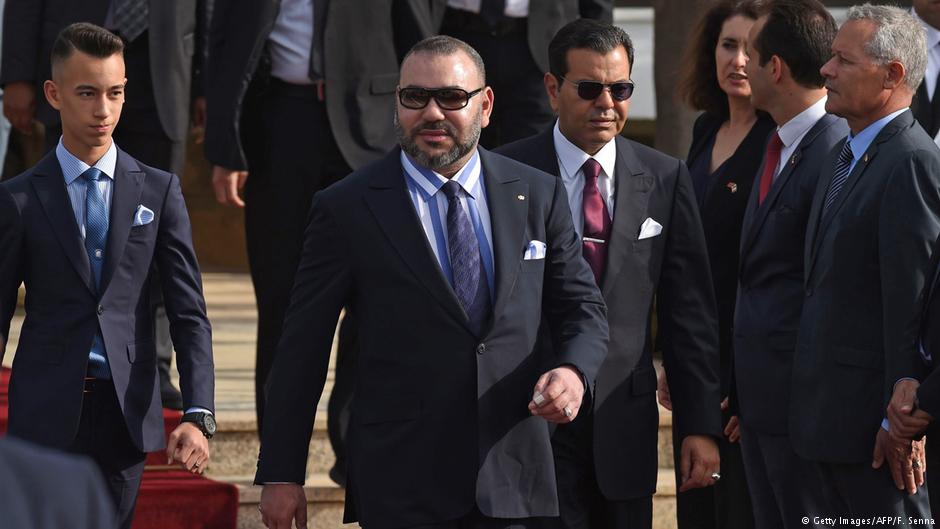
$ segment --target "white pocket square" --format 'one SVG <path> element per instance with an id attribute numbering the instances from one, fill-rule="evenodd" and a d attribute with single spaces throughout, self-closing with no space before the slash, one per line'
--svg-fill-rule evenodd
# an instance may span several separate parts
<path id="1" fill-rule="evenodd" d="M 154 218 L 154 214 L 152 210 L 142 205 L 138 205 L 136 212 L 134 217 L 133 226 L 141 226 L 146 225 L 152 222 Z"/>
<path id="2" fill-rule="evenodd" d="M 642 225 L 639 233 L 638 240 L 641 240 L 657 236 L 661 234 L 663 226 L 652 218 L 647 218 Z"/>
<path id="3" fill-rule="evenodd" d="M 525 260 L 529 260 L 544 259 L 546 254 L 546 244 L 541 241 L 533 240 L 529 242 L 523 258 Z"/>

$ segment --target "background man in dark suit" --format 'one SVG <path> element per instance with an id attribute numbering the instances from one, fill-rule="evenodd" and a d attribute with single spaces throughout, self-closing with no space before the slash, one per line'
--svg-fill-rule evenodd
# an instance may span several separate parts
<path id="1" fill-rule="evenodd" d="M 52 54 L 53 79 L 43 86 L 48 103 L 60 113 L 64 131 L 58 147 L 31 170 L 0 185 L 0 342 L 6 342 L 20 284 L 26 287 L 26 315 L 13 364 L 9 403 L 9 433 L 33 442 L 91 456 L 106 476 L 122 527 L 130 527 L 146 452 L 162 449 L 166 441 L 156 366 L 149 294 L 153 267 L 159 266 L 180 371 L 184 400 L 190 408 L 170 437 L 167 458 L 184 463 L 187 468 L 201 473 L 209 456 L 207 437 L 215 431 L 212 417 L 214 382 L 210 327 L 206 316 L 198 264 L 192 246 L 189 220 L 177 176 L 144 165 L 117 148 L 110 135 L 119 121 L 126 82 L 121 39 L 97 26 L 81 23 L 68 26 L 54 42 Z"/>
<path id="2" fill-rule="evenodd" d="M 201 70 L 208 19 L 207 0 L 84 0 L 77 2 L 66 0 L 7 0 L 5 8 L 0 82 L 4 85 L 4 114 L 16 128 L 26 133 L 32 130 L 32 121 L 37 118 L 46 128 L 46 150 L 52 150 L 58 143 L 61 132 L 58 113 L 42 98 L 42 85 L 50 76 L 50 53 L 56 35 L 69 24 L 80 21 L 92 23 L 112 29 L 126 41 L 125 60 L 129 83 L 120 126 L 115 130 L 114 137 L 124 150 L 144 163 L 175 174 L 182 174 L 190 115 L 190 101 L 202 94 Z M 176 409 L 182 409 L 182 400 L 178 390 L 171 385 L 169 373 L 172 350 L 165 311 L 158 290 L 153 291 L 156 312 L 158 364 L 164 405 Z M 201 122 L 203 113 L 198 111 L 193 118 Z"/>
<path id="3" fill-rule="evenodd" d="M 849 133 L 845 121 L 825 112 L 826 93 L 820 67 L 829 59 L 837 25 L 824 6 L 816 0 L 774 0 L 750 30 L 746 71 L 754 107 L 769 113 L 778 125 L 766 148 L 764 162 L 750 196 L 743 222 L 740 258 L 740 276 L 734 326 L 734 408 L 740 417 L 741 447 L 756 525 L 764 529 L 802 527 L 801 520 L 806 514 L 824 512 L 816 503 L 821 494 L 820 485 L 812 470 L 794 452 L 788 436 L 790 374 L 803 300 L 803 250 L 807 218 L 817 185 L 820 167 L 834 145 Z"/>
<path id="4" fill-rule="evenodd" d="M 96 466 L 87 458 L 68 455 L 58 451 L 41 448 L 9 436 L 0 439 L 0 474 L 3 478 L 0 482 L 0 510 L 3 514 L 4 526 L 14 528 L 47 529 L 111 529 L 115 527 L 114 508 L 100 473 Z"/>
<path id="5" fill-rule="evenodd" d="M 851 132 L 845 142 L 838 143 L 822 167 L 806 230 L 804 301 L 793 368 L 789 421 L 790 439 L 797 454 L 816 468 L 823 481 L 825 513 L 857 518 L 874 515 L 925 518 L 929 513 L 926 494 L 917 491 L 923 474 L 919 454 L 911 456 L 912 442 L 898 443 L 889 438 L 885 416 L 891 417 L 898 396 L 916 384 L 924 368 L 917 346 L 925 286 L 930 278 L 933 246 L 940 232 L 940 152 L 916 122 L 908 108 L 926 66 L 924 34 L 916 20 L 899 8 L 867 5 L 852 7 L 832 44 L 832 58 L 821 69 L 828 90 L 827 111 L 846 118 Z"/>
<path id="6" fill-rule="evenodd" d="M 554 116 L 544 92 L 542 78 L 549 70 L 548 43 L 561 27 L 579 17 L 596 19 L 608 23 L 612 22 L 613 0 L 565 0 L 543 1 L 517 0 L 434 0 L 447 5 L 440 32 L 465 41 L 479 51 L 489 71 L 494 92 L 499 95 L 490 124 L 481 136 L 481 146 L 491 148 L 536 134 L 551 126 Z"/>
<path id="7" fill-rule="evenodd" d="M 711 485 L 720 463 L 715 437 L 720 436 L 717 324 L 705 242 L 688 173 L 682 162 L 618 135 L 626 122 L 633 85 L 629 80 L 634 50 L 629 37 L 620 28 L 584 18 L 564 26 L 549 44 L 550 71 L 543 79 L 552 107 L 559 115 L 556 126 L 538 135 L 503 147 L 499 152 L 554 175 L 567 189 L 575 229 L 582 235 L 584 257 L 590 264 L 607 303 L 611 337 L 608 355 L 597 376 L 593 413 L 583 413 L 575 423 L 560 426 L 552 437 L 561 506 L 561 528 L 611 527 L 648 529 L 652 524 L 652 501 L 657 475 L 658 410 L 655 397 L 656 375 L 652 360 L 650 328 L 652 297 L 656 294 L 660 328 L 668 331 L 669 340 L 664 345 L 681 444 L 682 490 Z"/>
<path id="8" fill-rule="evenodd" d="M 940 77 L 940 3 L 935 0 L 913 0 L 912 14 L 921 24 L 924 30 L 926 39 L 927 63 L 924 79 L 915 92 L 911 105 L 911 109 L 915 117 L 927 133 L 936 143 L 940 129 L 940 98 L 936 97 L 937 82 Z"/>
<path id="9" fill-rule="evenodd" d="M 336 0 L 215 0 L 208 75 L 208 114 L 205 147 L 206 158 L 213 164 L 213 183 L 219 202 L 245 208 L 246 235 L 249 262 L 258 310 L 258 325 L 255 386 L 259 431 L 264 407 L 264 385 L 274 357 L 301 252 L 303 233 L 313 194 L 365 164 L 376 160 L 396 144 L 391 118 L 400 59 L 413 44 L 433 33 L 428 0 L 367 0 L 356 2 Z M 344 482 L 345 454 L 342 446 L 352 389 L 356 342 L 348 327 L 341 330 L 335 383 L 330 404 L 330 437 L 337 456 L 337 467 L 330 472 L 334 480 Z M 244 185 L 244 200 L 238 195 Z"/>
<path id="10" fill-rule="evenodd" d="M 413 527 L 446 529 L 532 527 L 536 517 L 557 516 L 558 504 L 548 427 L 544 421 L 567 422 L 577 417 L 586 388 L 590 388 L 606 352 L 608 336 L 604 302 L 583 259 L 567 208 L 564 186 L 549 175 L 476 147 L 481 129 L 487 125 L 493 99 L 479 55 L 465 43 L 442 35 L 418 43 L 403 61 L 395 126 L 402 148 L 316 195 L 282 338 L 270 379 L 256 483 L 263 484 L 261 512 L 267 527 L 284 528 L 306 519 L 306 503 L 301 486 L 316 406 L 326 376 L 333 332 L 341 307 L 350 305 L 357 314 L 361 350 L 351 429 L 346 521 L 358 521 L 366 529 Z M 555 341 L 555 359 L 545 373 L 535 344 L 542 315 L 548 317 Z"/>

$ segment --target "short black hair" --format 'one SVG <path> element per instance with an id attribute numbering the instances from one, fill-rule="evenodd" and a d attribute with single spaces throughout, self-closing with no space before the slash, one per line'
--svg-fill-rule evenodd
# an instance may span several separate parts
<path id="1" fill-rule="evenodd" d="M 96 58 L 107 58 L 119 53 L 123 55 L 124 43 L 118 36 L 99 26 L 88 23 L 80 22 L 69 25 L 58 34 L 52 48 L 51 57 L 51 63 L 53 67 L 70 57 L 76 50 Z"/>
<path id="2" fill-rule="evenodd" d="M 558 31 L 549 44 L 549 64 L 550 72 L 558 79 L 568 74 L 567 52 L 573 49 L 588 49 L 602 54 L 606 54 L 621 46 L 626 50 L 629 62 L 629 69 L 631 74 L 634 62 L 634 48 L 631 40 L 625 31 L 616 26 L 591 19 L 581 18 L 567 24 Z"/>
<path id="3" fill-rule="evenodd" d="M 775 55 L 787 64 L 795 81 L 806 88 L 820 88 L 824 86 L 825 81 L 819 70 L 827 62 L 831 55 L 831 46 L 838 29 L 835 21 L 826 8 L 818 0 L 774 0 L 764 6 L 761 15 L 766 15 L 766 22 L 752 44 L 761 57 L 759 63 L 762 67 Z"/>
<path id="4" fill-rule="evenodd" d="M 461 51 L 468 55 L 477 69 L 483 83 L 486 83 L 485 65 L 481 56 L 472 46 L 461 40 L 450 36 L 442 35 L 430 37 L 418 42 L 410 49 L 402 60 L 402 64 L 413 55 L 421 53 L 436 56 L 449 56 Z"/>

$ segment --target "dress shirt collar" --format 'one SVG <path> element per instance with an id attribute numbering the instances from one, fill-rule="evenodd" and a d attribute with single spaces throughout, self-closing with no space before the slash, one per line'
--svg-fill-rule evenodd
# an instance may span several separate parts
<path id="1" fill-rule="evenodd" d="M 920 22 L 925 31 L 927 50 L 930 50 L 939 44 L 940 44 L 940 31 L 929 24 L 925 21 L 917 14 L 915 9 L 911 7 L 911 13 L 914 18 Z"/>
<path id="2" fill-rule="evenodd" d="M 64 179 L 67 186 L 71 184 L 87 170 L 91 167 L 83 161 L 76 157 L 66 149 L 60 137 L 56 150 L 56 156 L 63 173 Z M 116 146 L 113 139 L 110 146 L 106 153 L 93 165 L 98 169 L 106 176 L 113 180 L 116 168 L 117 152 Z"/>
<path id="3" fill-rule="evenodd" d="M 810 106 L 787 122 L 782 126 L 777 131 L 781 141 L 786 148 L 793 146 L 799 140 L 826 114 L 825 105 L 828 97 L 824 96 L 819 100 Z"/>
<path id="4" fill-rule="evenodd" d="M 886 116 L 874 122 L 854 136 L 850 133 L 847 140 L 851 142 L 851 149 L 853 153 L 853 159 L 856 160 L 860 159 L 868 149 L 870 145 L 885 126 L 899 115 L 909 109 L 905 107 Z"/>
<path id="5" fill-rule="evenodd" d="M 612 180 L 616 163 L 616 141 L 612 140 L 607 143 L 593 156 L 589 155 L 571 142 L 560 130 L 559 124 L 557 120 L 553 131 L 554 143 L 559 162 L 564 170 L 562 174 L 568 178 L 575 178 L 584 163 L 590 158 L 594 158 L 600 165 L 605 175 Z"/>
<path id="6" fill-rule="evenodd" d="M 415 183 L 425 201 L 430 200 L 449 179 L 438 173 L 419 164 L 403 151 L 400 155 L 402 164 L 406 173 Z M 458 183 L 468 195 L 477 200 L 483 188 L 479 185 L 481 176 L 481 168 L 479 152 L 475 151 L 470 159 L 457 173 L 452 179 Z"/>

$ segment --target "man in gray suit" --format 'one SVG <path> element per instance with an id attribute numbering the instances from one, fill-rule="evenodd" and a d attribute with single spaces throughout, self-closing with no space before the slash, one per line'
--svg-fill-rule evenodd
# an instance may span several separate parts
<path id="1" fill-rule="evenodd" d="M 126 74 L 129 79 L 120 127 L 114 133 L 115 140 L 130 154 L 143 163 L 179 175 L 183 173 L 186 141 L 190 120 L 190 102 L 202 95 L 202 83 L 199 74 L 203 60 L 209 0 L 62 0 L 7 0 L 5 8 L 0 83 L 4 86 L 3 113 L 17 130 L 29 134 L 36 119 L 46 127 L 45 143 L 47 152 L 59 143 L 61 128 L 58 114 L 42 96 L 42 83 L 51 78 L 50 55 L 56 35 L 69 24 L 82 21 L 110 28 L 125 41 Z M 169 336 L 169 328 L 159 291 L 154 290 L 154 307 L 158 347 L 158 363 L 164 407 L 182 409 L 182 396 L 170 383 L 169 371 L 172 349 Z M 195 122 L 203 121 L 204 111 L 196 111 L 193 116 Z"/>
<path id="2" fill-rule="evenodd" d="M 806 230 L 804 300 L 793 367 L 789 420 L 790 438 L 796 453 L 813 467 L 823 483 L 822 512 L 848 517 L 893 516 L 922 519 L 930 516 L 917 443 L 889 438 L 886 416 L 891 417 L 899 397 L 923 375 L 924 363 L 917 346 L 925 286 L 932 277 L 933 246 L 940 232 L 940 151 L 914 119 L 908 107 L 923 76 L 926 62 L 924 34 L 916 20 L 899 8 L 864 5 L 851 8 L 832 45 L 832 57 L 821 69 L 828 90 L 827 111 L 845 118 L 851 131 L 845 141 L 837 144 L 823 165 Z"/>

